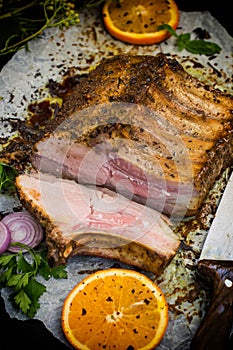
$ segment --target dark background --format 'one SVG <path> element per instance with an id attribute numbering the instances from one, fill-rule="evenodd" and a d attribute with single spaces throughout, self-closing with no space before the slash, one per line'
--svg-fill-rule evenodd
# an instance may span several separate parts
<path id="1" fill-rule="evenodd" d="M 19 321 L 15 319 L 11 319 L 6 312 L 2 298 L 0 298 L 0 321 L 1 343 L 6 345 L 2 345 L 1 348 L 14 348 L 21 347 L 25 350 L 34 348 L 40 348 L 52 350 L 68 350 L 69 348 L 56 339 L 44 326 L 40 321 L 36 320 Z M 222 0 L 213 5 L 213 1 L 197 0 L 193 1 L 187 0 L 177 0 L 176 2 L 180 10 L 185 11 L 209 11 L 226 29 L 231 36 L 233 36 L 233 22 L 232 11 L 230 7 L 230 0 Z M 6 62 L 0 59 L 0 69 Z"/>
<path id="2" fill-rule="evenodd" d="M 230 5 L 231 1 L 227 0 L 221 0 L 218 2 L 213 1 L 209 0 L 176 0 L 176 2 L 180 10 L 185 11 L 209 11 L 213 17 L 215 17 L 222 25 L 228 32 L 232 37 L 233 35 L 233 14 L 231 9 L 230 11 Z"/>

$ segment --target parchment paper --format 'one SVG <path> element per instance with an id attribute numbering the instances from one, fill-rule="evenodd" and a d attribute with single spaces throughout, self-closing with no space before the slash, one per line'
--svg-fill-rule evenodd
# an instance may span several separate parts
<path id="1" fill-rule="evenodd" d="M 50 95 L 45 85 L 50 78 L 60 82 L 68 69 L 72 69 L 74 74 L 88 72 L 90 68 L 95 66 L 102 58 L 125 52 L 137 54 L 155 54 L 161 51 L 176 57 L 189 72 L 201 79 L 228 92 L 232 92 L 232 64 L 233 40 L 222 26 L 207 12 L 201 13 L 197 12 L 187 13 L 181 12 L 180 24 L 177 33 L 189 32 L 198 27 L 207 30 L 211 36 L 210 40 L 215 42 L 223 48 L 222 53 L 213 57 L 208 57 L 200 55 L 193 55 L 185 51 L 179 52 L 175 46 L 175 39 L 171 38 L 160 45 L 144 46 L 135 46 L 123 43 L 112 38 L 104 29 L 97 9 L 80 12 L 80 23 L 76 26 L 63 31 L 56 28 L 46 30 L 39 39 L 32 41 L 29 45 L 29 51 L 22 50 L 16 54 L 2 70 L 0 77 L 0 137 L 12 137 L 18 133 L 12 130 L 9 119 L 21 120 L 27 116 L 27 107 L 30 102 L 42 99 Z M 196 228 L 194 232 L 189 232 L 185 243 L 190 249 L 180 249 L 171 263 L 157 282 L 165 294 L 170 306 L 170 319 L 168 328 L 164 338 L 158 348 L 160 350 L 188 349 L 192 337 L 204 313 L 207 301 L 205 291 L 196 289 L 193 268 L 195 264 L 206 234 L 206 230 Z M 70 259 L 67 266 L 68 280 L 58 280 L 52 279 L 47 282 L 41 280 L 47 287 L 47 292 L 43 294 L 40 300 L 41 306 L 35 317 L 43 322 L 47 329 L 62 342 L 69 346 L 62 332 L 60 319 L 63 302 L 69 291 L 83 278 L 92 271 L 110 267 L 114 265 L 115 261 L 91 257 L 77 257 Z M 11 211 L 16 207 L 21 205 L 16 198 L 12 198 L 0 195 L 0 212 L 6 212 Z M 27 317 L 16 311 L 8 301 L 9 289 L 2 289 L 1 293 L 5 301 L 6 309 L 10 316 L 24 321 Z M 220 182 L 213 190 L 210 195 L 212 203 L 217 203 L 224 184 Z M 131 268 L 120 263 L 119 266 Z"/>

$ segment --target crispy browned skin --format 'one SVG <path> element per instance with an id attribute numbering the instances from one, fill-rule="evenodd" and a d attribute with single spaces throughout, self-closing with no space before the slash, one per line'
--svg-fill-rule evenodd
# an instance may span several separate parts
<path id="1" fill-rule="evenodd" d="M 122 148 L 126 150 L 124 155 L 127 162 L 131 162 L 132 156 L 127 158 L 128 151 L 135 147 L 129 141 L 137 141 L 137 146 L 134 150 L 134 154 L 137 154 L 137 161 L 132 160 L 133 164 L 141 168 L 147 177 L 153 176 L 153 165 L 159 161 L 169 188 L 174 192 L 180 189 L 173 190 L 180 184 L 184 190 L 189 187 L 193 184 L 193 194 L 186 215 L 193 215 L 201 205 L 207 194 L 222 171 L 228 166 L 232 164 L 233 152 L 232 126 L 233 120 L 233 97 L 201 82 L 187 73 L 177 61 L 169 58 L 162 54 L 155 56 L 138 56 L 120 55 L 109 59 L 105 59 L 94 70 L 66 95 L 63 106 L 57 117 L 60 122 L 70 117 L 70 128 L 75 135 L 67 136 L 90 148 L 97 144 L 102 138 L 100 134 L 114 146 L 117 138 L 125 139 Z M 176 155 L 172 156 L 171 146 L 164 144 L 158 144 L 158 140 L 152 134 L 158 135 L 155 126 L 151 125 L 152 132 L 148 133 L 145 129 L 140 127 L 145 118 L 144 113 L 136 115 L 137 126 L 125 125 L 121 117 L 117 117 L 115 121 L 119 130 L 114 133 L 112 124 L 101 130 L 98 125 L 98 113 L 93 113 L 80 121 L 80 129 L 84 134 L 80 137 L 71 126 L 78 122 L 73 117 L 79 111 L 91 106 L 115 102 L 125 102 L 145 106 L 156 112 L 159 118 L 175 130 L 174 140 L 168 139 L 171 145 L 175 144 L 175 138 L 182 142 L 191 162 L 191 170 L 186 174 L 186 165 L 179 164 L 180 160 Z M 177 198 L 169 197 L 164 212 L 170 214 Z M 144 150 L 153 148 L 153 152 L 148 154 L 151 171 L 142 166 L 146 156 Z M 56 119 L 50 127 L 55 129 Z M 55 137 L 64 137 L 58 133 L 54 133 Z M 41 157 L 36 147 L 36 157 Z M 88 131 L 90 124 L 95 125 L 92 129 Z M 154 183 L 160 179 L 155 177 Z M 143 146 L 141 152 L 139 146 Z M 140 200 L 140 194 L 136 199 Z"/>
<path id="2" fill-rule="evenodd" d="M 197 123 L 214 122 L 214 131 L 220 121 L 232 119 L 233 97 L 201 82 L 186 72 L 180 64 L 175 59 L 171 59 L 162 53 L 155 56 L 149 56 L 145 55 L 141 56 L 119 55 L 109 59 L 103 59 L 101 63 L 95 69 L 91 71 L 87 78 L 82 80 L 74 89 L 71 89 L 65 100 L 61 113 L 65 118 L 78 109 L 82 109 L 91 105 L 114 101 L 136 103 L 151 107 L 166 117 L 168 112 L 172 113 L 173 117 L 178 117 L 188 121 L 199 121 Z M 202 130 L 199 130 L 198 134 L 202 135 Z M 185 133 L 190 132 L 185 129 Z M 197 131 L 190 130 L 191 133 Z"/>

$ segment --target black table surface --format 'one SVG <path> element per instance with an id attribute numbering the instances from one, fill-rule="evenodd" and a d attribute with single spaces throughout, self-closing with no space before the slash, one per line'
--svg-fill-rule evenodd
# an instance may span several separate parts
<path id="1" fill-rule="evenodd" d="M 22 346 L 24 350 L 35 348 L 54 350 L 52 349 L 60 350 L 68 350 L 69 348 L 58 340 L 46 329 L 42 322 L 34 319 L 33 320 L 19 321 L 20 320 L 10 318 L 5 309 L 3 298 L 0 298 L 0 321 L 1 343 L 6 345 L 0 346 L 3 350 L 9 348 L 13 349 L 18 346 Z M 232 12 L 229 6 L 229 0 L 222 0 L 215 5 L 213 1 L 197 0 L 193 1 L 183 0 L 178 0 L 176 1 L 181 11 L 209 11 L 225 28 L 232 37 L 233 35 L 233 21 Z"/>

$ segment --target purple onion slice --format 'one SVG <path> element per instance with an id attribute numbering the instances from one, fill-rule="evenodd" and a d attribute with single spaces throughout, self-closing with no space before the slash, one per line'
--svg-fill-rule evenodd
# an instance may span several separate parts
<path id="1" fill-rule="evenodd" d="M 7 227 L 10 233 L 11 241 L 10 239 L 10 244 L 7 249 L 8 251 L 12 252 L 25 251 L 21 247 L 15 246 L 11 246 L 11 243 L 15 243 L 18 242 L 22 244 L 26 245 L 32 248 L 36 247 L 42 241 L 44 232 L 42 227 L 39 222 L 37 222 L 31 214 L 26 211 L 21 212 L 16 212 L 9 214 L 3 218 L 1 222 Z"/>
<path id="2" fill-rule="evenodd" d="M 7 249 L 9 245 L 11 238 L 10 232 L 8 228 L 4 223 L 0 222 L 0 254 L 4 253 Z"/>

